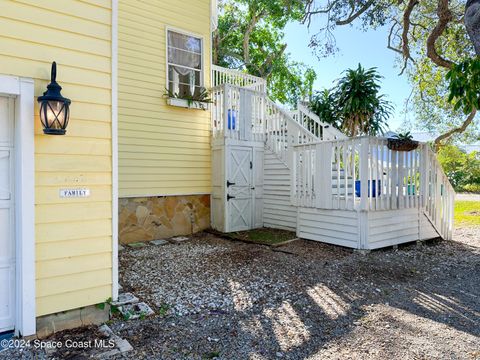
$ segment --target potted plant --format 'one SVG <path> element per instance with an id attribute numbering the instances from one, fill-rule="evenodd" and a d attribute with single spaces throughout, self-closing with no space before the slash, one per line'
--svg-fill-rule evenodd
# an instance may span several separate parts
<path id="1" fill-rule="evenodd" d="M 419 146 L 419 142 L 414 140 L 413 141 L 413 136 L 409 133 L 411 132 L 405 132 L 407 133 L 402 133 L 397 135 L 394 137 L 388 138 L 388 142 L 387 147 L 392 150 L 399 151 L 410 151 L 414 150 Z"/>
<path id="2" fill-rule="evenodd" d="M 170 90 L 166 88 L 164 96 L 167 98 L 167 103 L 172 106 L 177 106 L 186 108 L 190 108 L 206 110 L 208 109 L 208 104 L 213 103 L 208 90 L 202 87 L 199 92 L 192 95 L 187 94 L 181 95 Z"/>

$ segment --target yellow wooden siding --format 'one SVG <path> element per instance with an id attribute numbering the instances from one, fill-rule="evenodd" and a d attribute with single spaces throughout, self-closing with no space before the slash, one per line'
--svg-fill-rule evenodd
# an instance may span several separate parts
<path id="1" fill-rule="evenodd" d="M 203 36 L 204 42 L 204 84 L 208 89 L 210 82 L 210 0 L 165 0 L 153 2 L 147 2 L 136 0 L 119 0 L 119 51 L 118 58 L 119 76 L 118 80 L 119 100 L 119 197 L 132 196 L 209 193 L 211 190 L 210 131 L 210 112 L 168 106 L 163 96 L 166 88 L 166 28 L 170 27 Z"/>
<path id="2" fill-rule="evenodd" d="M 58 64 L 57 79 L 63 88 L 62 94 L 72 100 L 70 121 L 66 136 L 43 136 L 36 105 L 35 112 L 35 125 L 36 277 L 37 316 L 71 309 L 102 302 L 111 296 L 112 282 L 112 191 L 111 112 L 111 0 L 63 0 L 61 4 L 47 0 L 24 0 L 14 1 L 0 0 L 0 73 L 33 78 L 35 83 L 35 96 L 41 95 L 49 82 L 51 61 L 55 60 Z M 89 187 L 91 194 L 90 198 L 76 199 L 59 199 L 59 188 Z"/>

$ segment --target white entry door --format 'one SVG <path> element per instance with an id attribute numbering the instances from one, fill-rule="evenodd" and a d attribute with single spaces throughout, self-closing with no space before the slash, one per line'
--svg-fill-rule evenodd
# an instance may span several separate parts
<path id="1" fill-rule="evenodd" d="M 252 194 L 253 166 L 253 149 L 250 147 L 231 147 L 228 152 L 227 173 L 227 194 L 228 232 L 248 230 L 252 228 L 253 216 L 253 198 Z"/>
<path id="2" fill-rule="evenodd" d="M 13 188 L 14 180 L 13 151 L 14 99 L 0 96 L 0 332 L 14 329 L 15 311 L 15 251 L 14 218 L 14 192 Z"/>

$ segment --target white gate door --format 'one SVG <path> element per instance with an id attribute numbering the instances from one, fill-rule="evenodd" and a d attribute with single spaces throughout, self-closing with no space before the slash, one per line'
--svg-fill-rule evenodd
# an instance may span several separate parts
<path id="1" fill-rule="evenodd" d="M 13 123 L 14 99 L 0 96 L 0 332 L 14 329 L 15 311 L 15 251 L 14 220 L 13 175 L 14 177 L 13 156 Z"/>
<path id="2" fill-rule="evenodd" d="M 227 231 L 231 232 L 248 230 L 252 228 L 253 214 L 252 178 L 253 158 L 253 152 L 251 147 L 231 147 L 228 152 L 227 171 L 227 216 L 228 222 Z"/>

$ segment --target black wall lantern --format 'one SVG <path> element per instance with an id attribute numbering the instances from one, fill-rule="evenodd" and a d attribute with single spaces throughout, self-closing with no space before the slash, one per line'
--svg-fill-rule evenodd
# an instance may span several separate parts
<path id="1" fill-rule="evenodd" d="M 43 96 L 38 97 L 37 101 L 39 102 L 40 108 L 40 119 L 44 128 L 43 130 L 44 134 L 55 135 L 64 135 L 66 132 L 66 128 L 68 124 L 69 116 L 69 107 L 71 103 L 70 99 L 64 98 L 60 92 L 62 88 L 56 81 L 56 62 L 53 62 L 51 69 L 51 82 L 47 87 L 47 91 L 44 92 Z"/>

